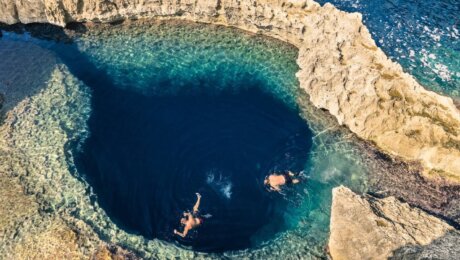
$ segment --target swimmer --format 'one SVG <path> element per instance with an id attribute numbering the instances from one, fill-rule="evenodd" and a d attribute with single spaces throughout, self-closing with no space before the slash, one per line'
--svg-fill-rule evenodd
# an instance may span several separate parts
<path id="1" fill-rule="evenodd" d="M 273 173 L 266 177 L 264 181 L 264 184 L 270 188 L 268 189 L 275 191 L 280 192 L 282 186 L 292 184 L 297 184 L 301 181 L 297 178 L 295 178 L 295 174 L 290 171 L 287 171 L 287 173 L 277 174 L 278 173 Z"/>
<path id="2" fill-rule="evenodd" d="M 192 213 L 188 212 L 184 212 L 183 215 L 184 217 L 180 221 L 183 226 L 184 224 L 184 228 L 183 232 L 180 232 L 175 229 L 174 230 L 174 234 L 178 235 L 184 238 L 186 237 L 189 231 L 198 227 L 202 224 L 203 224 L 203 219 L 199 214 L 199 208 L 201 197 L 200 193 L 196 193 L 197 199 L 197 200 L 193 208 L 193 209 Z"/>

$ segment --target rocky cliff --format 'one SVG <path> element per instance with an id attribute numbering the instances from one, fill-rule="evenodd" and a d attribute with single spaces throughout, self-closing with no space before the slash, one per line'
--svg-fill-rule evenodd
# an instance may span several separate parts
<path id="1" fill-rule="evenodd" d="M 8 24 L 40 22 L 56 24 L 62 26 L 72 22 L 112 22 L 127 19 L 145 18 L 182 19 L 233 26 L 246 30 L 260 33 L 292 43 L 299 48 L 298 64 L 301 68 L 297 75 L 300 81 L 301 88 L 305 89 L 314 105 L 327 110 L 342 124 L 360 137 L 373 143 L 388 154 L 402 158 L 407 161 L 420 162 L 427 176 L 440 176 L 451 181 L 460 182 L 460 113 L 451 99 L 426 90 L 411 76 L 404 72 L 400 66 L 390 60 L 376 45 L 367 29 L 362 22 L 360 14 L 343 12 L 328 4 L 322 6 L 310 0 L 241 0 L 204 0 L 190 1 L 168 0 L 164 1 L 124 0 L 105 1 L 91 0 L 39 0 L 35 1 L 15 0 L 0 0 L 0 21 Z"/>
<path id="2" fill-rule="evenodd" d="M 460 233 L 446 223 L 416 208 L 412 208 L 407 204 L 399 201 L 393 197 L 379 199 L 369 196 L 359 196 L 347 188 L 341 186 L 333 190 L 333 198 L 330 229 L 329 250 L 333 259 L 386 259 L 390 257 L 409 259 L 458 259 L 460 255 L 460 250 L 457 245 L 460 241 Z"/>

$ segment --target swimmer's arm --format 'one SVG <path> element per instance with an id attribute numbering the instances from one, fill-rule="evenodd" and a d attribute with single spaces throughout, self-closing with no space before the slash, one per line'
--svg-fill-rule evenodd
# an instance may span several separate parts
<path id="1" fill-rule="evenodd" d="M 183 232 L 182 233 L 177 231 L 178 230 L 174 230 L 174 234 L 181 236 L 183 238 L 185 238 L 187 234 L 189 229 L 186 227 L 185 227 Z"/>

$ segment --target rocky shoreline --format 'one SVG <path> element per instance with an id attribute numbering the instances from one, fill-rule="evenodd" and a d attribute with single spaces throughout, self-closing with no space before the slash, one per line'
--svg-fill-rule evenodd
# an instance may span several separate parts
<path id="1" fill-rule="evenodd" d="M 386 259 L 390 258 L 397 259 L 458 259 L 460 255 L 460 250 L 457 245 L 460 241 L 460 233 L 448 224 L 416 208 L 412 208 L 407 204 L 399 201 L 393 197 L 380 199 L 367 195 L 361 196 L 354 193 L 347 188 L 341 186 L 333 190 L 333 200 L 331 214 L 331 231 L 328 248 L 333 259 Z"/>
<path id="2" fill-rule="evenodd" d="M 460 220 L 460 113 L 451 99 L 426 90 L 421 86 L 397 64 L 389 60 L 375 44 L 358 14 L 350 14 L 340 11 L 328 4 L 322 7 L 310 0 L 304 1 L 172 1 L 152 2 L 139 4 L 135 1 L 94 1 L 39 1 L 32 4 L 6 0 L 0 0 L 0 21 L 8 24 L 21 23 L 50 23 L 71 28 L 73 22 L 87 22 L 87 26 L 91 26 L 91 22 L 121 22 L 127 19 L 151 18 L 162 19 L 178 19 L 231 26 L 255 33 L 259 33 L 291 43 L 299 49 L 298 63 L 301 69 L 297 74 L 301 89 L 306 92 L 302 98 L 317 108 L 313 113 L 322 113 L 351 132 L 368 160 L 374 164 L 375 171 L 370 172 L 370 189 L 381 197 L 393 196 L 449 220 L 458 227 Z M 334 193 L 329 250 L 334 259 L 370 257 L 379 258 L 430 255 L 443 257 L 433 252 L 438 248 L 446 248 L 447 256 L 460 254 L 454 248 L 459 241 L 458 233 L 455 229 L 442 221 L 392 198 L 380 199 L 369 196 L 359 196 L 344 188 L 337 188 Z M 17 258 L 63 257 L 80 258 L 91 256 L 95 259 L 110 259 L 116 256 L 135 259 L 134 255 L 116 246 L 102 241 L 87 223 L 77 221 L 67 213 L 51 214 L 31 197 L 22 195 L 21 185 L 14 179 L 2 175 L 2 187 L 15 187 L 16 191 L 4 190 L 19 195 L 14 200 L 31 206 L 20 208 L 32 210 L 1 226 L 12 229 L 2 234 L 2 241 L 17 235 L 17 225 L 41 223 L 37 230 L 23 230 L 18 236 L 24 235 L 23 244 L 7 245 L 9 252 L 17 251 L 25 254 L 9 255 Z M 414 230 L 421 230 L 423 242 L 401 224 L 412 219 L 415 214 L 423 225 Z M 368 235 L 391 234 L 394 239 L 382 247 L 378 241 L 353 237 L 363 233 Z M 2 173 L 12 172 L 22 158 L 13 158 L 14 162 L 0 169 Z M 1 216 L 9 215 L 14 207 L 5 207 L 0 209 Z M 345 203 L 356 208 L 346 210 L 356 214 L 346 214 L 342 212 Z M 359 249 L 346 243 L 357 239 L 361 242 Z M 396 222 L 393 218 L 395 208 L 403 213 Z M 7 122 L 14 128 L 14 118 L 6 118 Z M 2 135 L 8 136 L 9 127 L 4 127 Z M 26 191 L 34 195 L 33 188 L 25 186 Z M 354 227 L 353 232 L 344 231 L 343 227 Z M 14 147 L 18 145 L 2 144 L 0 147 Z M 439 227 L 433 232 L 427 232 L 434 227 Z M 47 244 L 53 248 L 38 247 Z M 345 214 L 348 218 L 338 218 Z"/>

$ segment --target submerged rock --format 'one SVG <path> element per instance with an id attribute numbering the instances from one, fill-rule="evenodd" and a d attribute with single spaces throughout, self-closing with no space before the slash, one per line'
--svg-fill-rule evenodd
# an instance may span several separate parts
<path id="1" fill-rule="evenodd" d="M 416 208 L 410 207 L 407 203 L 403 203 L 392 197 L 380 199 L 367 195 L 361 196 L 354 193 L 349 189 L 342 186 L 333 190 L 333 200 L 331 212 L 329 250 L 333 259 L 385 259 L 393 256 L 399 258 L 421 256 L 437 256 L 443 259 L 457 259 L 460 252 L 456 246 L 460 241 L 460 233 L 447 223 Z"/>
<path id="2" fill-rule="evenodd" d="M 297 75 L 301 86 L 306 92 L 315 106 L 329 111 L 339 123 L 345 125 L 361 138 L 371 141 L 388 154 L 402 158 L 407 161 L 418 161 L 423 165 L 425 175 L 441 177 L 453 182 L 460 182 L 460 113 L 451 99 L 426 90 L 411 76 L 403 71 L 400 65 L 391 61 L 376 45 L 358 13 L 348 13 L 340 11 L 330 4 L 326 4 L 322 7 L 312 0 L 280 1 L 260 0 L 255 2 L 247 0 L 239 1 L 226 0 L 218 1 L 201 0 L 197 1 L 154 1 L 142 2 L 127 0 L 104 1 L 86 0 L 77 2 L 68 0 L 54 1 L 19 2 L 11 0 L 0 0 L 0 21 L 8 24 L 42 22 L 63 26 L 73 22 L 120 22 L 125 19 L 158 17 L 162 19 L 175 18 L 201 22 L 229 25 L 253 32 L 257 32 L 292 43 L 300 49 L 298 63 L 301 68 Z"/>

